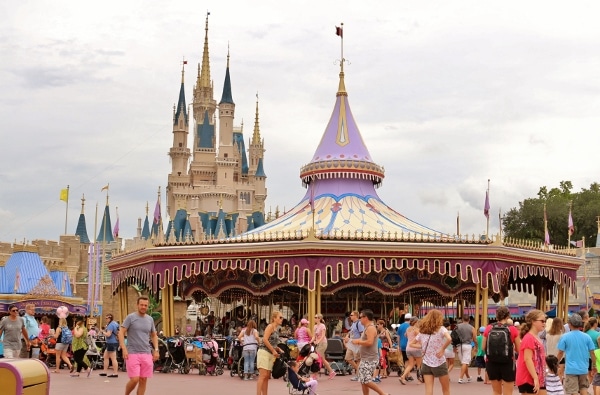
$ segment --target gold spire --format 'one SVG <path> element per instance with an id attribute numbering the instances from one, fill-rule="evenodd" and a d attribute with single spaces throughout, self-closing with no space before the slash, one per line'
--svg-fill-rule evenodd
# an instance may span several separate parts
<path id="1" fill-rule="evenodd" d="M 81 214 L 84 214 L 84 210 L 85 200 L 84 194 L 82 194 L 81 203 L 82 201 L 81 206 Z"/>
<path id="2" fill-rule="evenodd" d="M 149 214 L 149 204 L 147 200 L 146 209 L 146 216 L 150 215 Z"/>
<path id="3" fill-rule="evenodd" d="M 207 12 L 205 24 L 205 37 L 203 51 L 202 63 L 201 68 L 201 72 L 198 79 L 197 86 L 202 87 L 210 88 L 211 86 L 209 55 L 208 44 L 208 17 L 210 14 L 210 12 Z"/>
<path id="4" fill-rule="evenodd" d="M 341 42 L 341 50 L 340 71 L 339 76 L 340 80 L 338 90 L 336 96 L 343 95 L 347 95 L 347 94 L 344 81 L 344 64 L 346 61 L 343 54 L 343 23 L 342 21 L 340 30 L 341 34 L 337 34 L 340 36 Z"/>
<path id="5" fill-rule="evenodd" d="M 258 91 L 256 94 L 256 102 L 255 119 L 253 135 L 252 142 L 255 145 L 260 144 L 260 139 L 259 120 L 259 116 L 258 95 Z"/>

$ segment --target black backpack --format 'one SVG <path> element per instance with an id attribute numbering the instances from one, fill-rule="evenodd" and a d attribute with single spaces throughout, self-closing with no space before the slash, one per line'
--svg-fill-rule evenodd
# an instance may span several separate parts
<path id="1" fill-rule="evenodd" d="M 488 361 L 496 363 L 509 363 L 513 361 L 514 351 L 513 344 L 510 331 L 508 326 L 504 324 L 494 324 L 492 327 L 488 335 L 487 340 L 486 354 L 487 354 Z"/>
<path id="2" fill-rule="evenodd" d="M 281 357 L 275 359 L 271 373 L 272 376 L 275 380 L 284 376 L 287 370 L 286 364 Z"/>
<path id="3" fill-rule="evenodd" d="M 451 343 L 453 347 L 456 347 L 462 344 L 462 341 L 459 334 L 458 333 L 457 329 L 454 329 L 451 333 Z"/>

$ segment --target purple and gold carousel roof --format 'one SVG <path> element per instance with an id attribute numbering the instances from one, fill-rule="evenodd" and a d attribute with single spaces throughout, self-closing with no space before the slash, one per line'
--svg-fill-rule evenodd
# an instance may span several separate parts
<path id="1" fill-rule="evenodd" d="M 301 168 L 300 177 L 308 190 L 299 204 L 274 221 L 246 233 L 248 235 L 265 233 L 302 234 L 307 234 L 313 228 L 315 235 L 345 234 L 349 236 L 376 235 L 399 235 L 409 233 L 428 235 L 435 238 L 444 237 L 442 233 L 410 220 L 387 205 L 378 197 L 375 188 L 381 185 L 384 174 L 384 169 L 373 161 L 351 112 L 344 81 L 343 63 L 342 61 L 339 85 L 333 112 L 311 162 Z"/>

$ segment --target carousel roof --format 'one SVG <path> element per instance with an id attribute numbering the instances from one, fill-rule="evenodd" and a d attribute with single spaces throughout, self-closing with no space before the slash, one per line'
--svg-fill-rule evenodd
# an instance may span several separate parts
<path id="1" fill-rule="evenodd" d="M 57 271 L 48 272 L 40 257 L 36 252 L 14 252 L 6 263 L 0 284 L 0 294 L 28 294 L 36 291 L 40 283 L 49 284 L 56 289 L 58 295 L 67 296 L 73 296 L 67 272 Z"/>
<path id="2" fill-rule="evenodd" d="M 339 77 L 339 85 L 332 114 L 311 162 L 301 168 L 300 174 L 303 184 L 309 188 L 299 204 L 277 219 L 240 236 L 267 234 L 282 234 L 303 235 L 313 228 L 316 235 L 345 234 L 349 236 L 368 235 L 400 235 L 408 233 L 431 236 L 436 238 L 447 237 L 440 232 L 411 220 L 393 209 L 380 199 L 374 188 L 380 186 L 384 177 L 384 169 L 373 161 L 352 114 L 344 81 L 343 61 Z"/>

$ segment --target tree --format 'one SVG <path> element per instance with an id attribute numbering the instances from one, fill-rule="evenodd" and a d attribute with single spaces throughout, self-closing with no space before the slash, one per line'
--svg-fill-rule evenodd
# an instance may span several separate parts
<path id="1" fill-rule="evenodd" d="M 569 207 L 572 201 L 572 215 L 575 231 L 571 237 L 572 241 L 585 237 L 588 245 L 595 243 L 598 232 L 597 218 L 600 214 L 600 184 L 592 183 L 589 189 L 583 188 L 579 193 L 572 193 L 573 186 L 571 181 L 561 181 L 558 188 L 549 189 L 545 186 L 540 187 L 536 198 L 528 198 L 519 203 L 519 207 L 511 208 L 505 215 L 502 222 L 504 235 L 512 238 L 532 240 L 544 242 L 544 204 L 546 204 L 547 222 L 548 230 L 552 244 L 566 246 L 568 241 L 568 223 Z"/>

